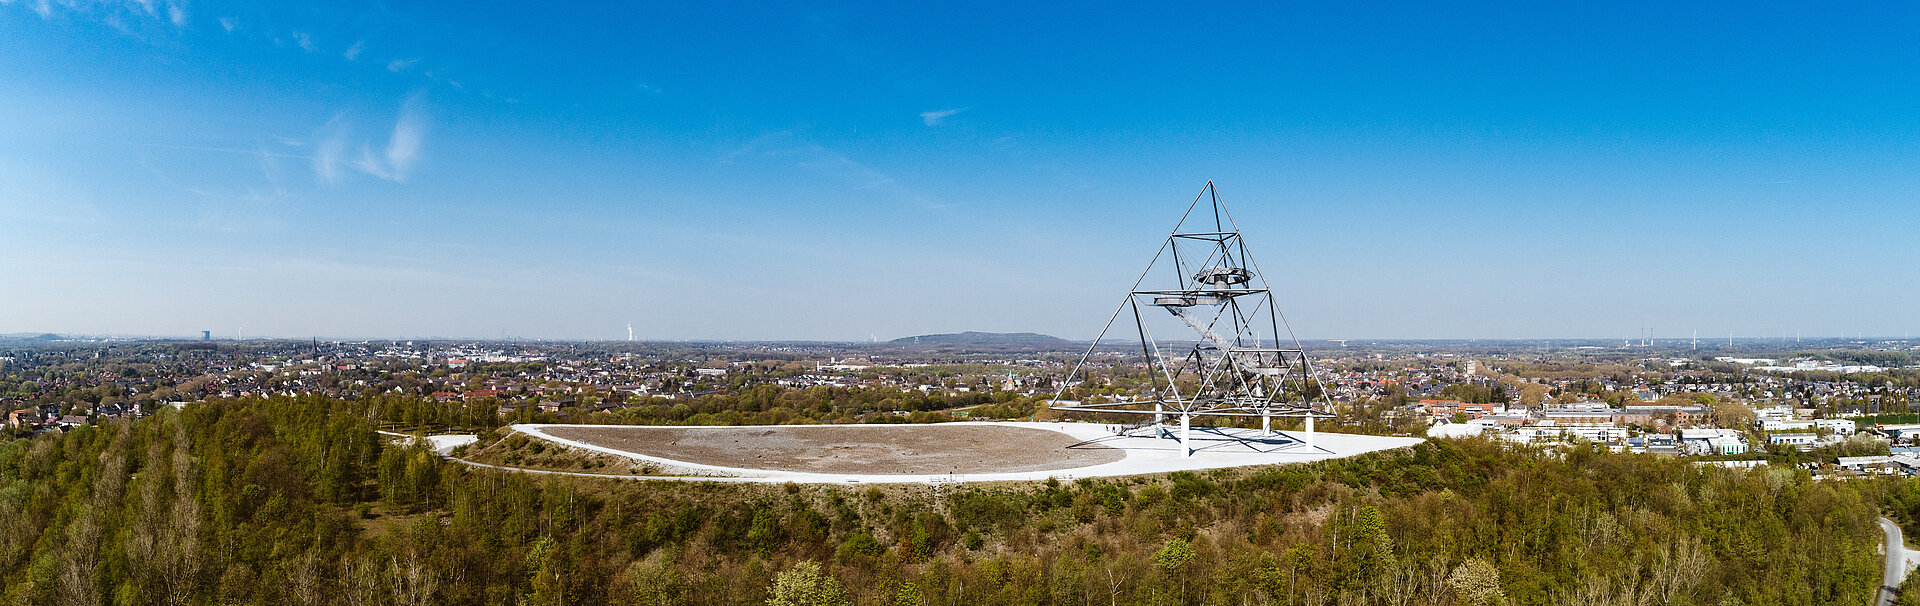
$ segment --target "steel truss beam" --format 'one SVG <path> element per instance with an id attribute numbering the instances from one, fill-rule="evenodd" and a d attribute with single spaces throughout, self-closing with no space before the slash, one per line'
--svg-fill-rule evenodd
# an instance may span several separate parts
<path id="1" fill-rule="evenodd" d="M 1272 417 L 1304 419 L 1307 445 L 1312 446 L 1313 420 L 1332 417 L 1330 396 L 1278 306 L 1236 223 L 1220 200 L 1212 181 L 1208 181 L 1094 341 L 1069 373 L 1051 405 L 1053 410 L 1109 414 L 1154 415 L 1155 426 L 1176 415 L 1181 423 L 1183 451 L 1190 455 L 1185 429 L 1194 416 L 1259 417 L 1268 432 Z M 1149 376 L 1149 385 L 1127 400 L 1093 403 L 1064 400 L 1067 390 L 1085 378 L 1082 371 L 1124 312 L 1130 312 Z M 1144 319 L 1156 307 L 1185 324 L 1197 338 L 1190 341 L 1156 340 Z M 1183 231 L 1203 200 L 1209 202 L 1212 230 Z"/>

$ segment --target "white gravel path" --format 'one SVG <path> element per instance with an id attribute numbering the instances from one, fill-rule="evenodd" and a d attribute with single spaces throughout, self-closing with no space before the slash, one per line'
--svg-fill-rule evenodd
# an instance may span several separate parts
<path id="1" fill-rule="evenodd" d="M 551 436 L 542 430 L 548 427 L 611 427 L 603 425 L 563 425 L 523 424 L 511 426 L 515 431 L 568 446 L 655 464 L 687 476 L 633 476 L 638 479 L 783 483 L 930 483 L 1043 480 L 1050 477 L 1068 480 L 1083 477 L 1108 477 L 1244 466 L 1315 461 L 1413 445 L 1424 439 L 1319 432 L 1314 435 L 1314 446 L 1305 445 L 1301 432 L 1264 433 L 1254 429 L 1193 428 L 1194 455 L 1182 458 L 1178 439 L 1150 437 L 1148 428 L 1134 431 L 1137 435 L 1117 436 L 1113 425 L 1085 423 L 991 422 L 967 422 L 942 425 L 1004 425 L 1057 431 L 1087 442 L 1125 450 L 1125 459 L 1079 468 L 1010 473 L 924 474 L 875 475 L 811 473 L 698 464 L 610 448 Z M 781 426 L 759 426 L 773 430 Z"/>

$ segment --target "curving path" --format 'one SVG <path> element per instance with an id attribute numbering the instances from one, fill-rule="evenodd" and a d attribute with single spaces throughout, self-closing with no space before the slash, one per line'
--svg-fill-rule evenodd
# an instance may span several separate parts
<path id="1" fill-rule="evenodd" d="M 477 436 L 472 434 L 453 434 L 422 436 L 379 430 L 375 432 L 380 434 L 409 441 L 425 440 L 436 453 L 447 460 L 471 467 L 526 473 L 609 479 L 686 481 L 741 482 L 760 482 L 755 478 L 680 476 L 615 475 L 537 469 L 480 463 L 451 456 L 451 451 L 456 447 L 477 442 Z"/>
<path id="2" fill-rule="evenodd" d="M 572 447 L 658 465 L 682 476 L 644 476 L 649 479 L 783 483 L 931 483 L 998 481 L 1070 480 L 1082 477 L 1111 477 L 1231 467 L 1306 462 L 1416 445 L 1423 439 L 1318 432 L 1311 446 L 1295 432 L 1264 433 L 1253 429 L 1193 428 L 1193 455 L 1182 456 L 1179 440 L 1147 435 L 1116 435 L 1117 426 L 1091 423 L 964 422 L 932 425 L 784 426 L 756 426 L 757 431 L 787 429 L 814 431 L 856 427 L 866 431 L 890 427 L 922 429 L 945 427 L 988 426 L 1043 430 L 1072 437 L 1070 448 L 1116 449 L 1124 453 L 1119 459 L 1067 468 L 1035 469 L 975 473 L 935 472 L 850 473 L 744 467 L 756 460 L 746 445 L 730 465 L 676 459 L 644 447 L 621 447 L 553 435 L 552 428 L 610 428 L 604 425 L 513 425 L 512 429 L 537 438 Z M 740 429 L 715 427 L 714 432 Z"/>
<path id="3" fill-rule="evenodd" d="M 1878 592 L 1874 603 L 1878 606 L 1891 606 L 1897 597 L 1897 590 L 1908 574 L 1920 565 L 1920 551 L 1907 549 L 1904 542 L 1902 529 L 1892 520 L 1882 517 L 1878 521 L 1885 535 L 1885 542 L 1882 549 L 1884 554 L 1883 584 Z"/>
<path id="4" fill-rule="evenodd" d="M 1192 442 L 1195 452 L 1183 457 L 1178 439 L 1145 435 L 1116 435 L 1117 426 L 1091 423 L 965 422 L 933 425 L 901 425 L 902 430 L 935 427 L 990 426 L 1056 432 L 1072 439 L 1057 443 L 1047 439 L 1050 448 L 1089 449 L 1121 451 L 1119 458 L 1107 456 L 1072 467 L 1013 465 L 1020 471 L 965 473 L 849 473 L 739 467 L 687 461 L 635 451 L 651 449 L 625 442 L 623 448 L 554 436 L 548 428 L 611 428 L 606 425 L 514 425 L 510 429 L 554 443 L 653 464 L 674 475 L 617 475 L 531 469 L 478 463 L 449 456 L 453 448 L 476 441 L 473 435 L 416 436 L 384 431 L 380 433 L 398 438 L 427 441 L 439 455 L 468 466 L 533 473 L 616 479 L 742 483 L 910 483 L 941 484 L 954 482 L 1068 480 L 1084 477 L 1111 477 L 1231 467 L 1316 461 L 1409 446 L 1424 439 L 1317 432 L 1311 445 L 1292 431 L 1267 433 L 1250 429 L 1193 428 Z M 760 430 L 792 428 L 814 431 L 836 427 L 882 428 L 886 425 L 831 426 L 809 425 L 805 426 L 755 426 Z M 755 460 L 743 454 L 742 463 Z"/>

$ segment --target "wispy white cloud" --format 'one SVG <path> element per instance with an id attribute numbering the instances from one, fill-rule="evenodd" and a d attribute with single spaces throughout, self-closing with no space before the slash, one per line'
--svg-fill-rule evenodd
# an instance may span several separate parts
<path id="1" fill-rule="evenodd" d="M 353 167 L 365 173 L 384 180 L 397 181 L 390 167 L 379 160 L 372 152 L 371 143 L 362 143 L 359 148 L 359 157 L 352 162 Z"/>
<path id="2" fill-rule="evenodd" d="M 316 176 L 322 181 L 330 185 L 339 183 L 346 167 L 380 179 L 396 182 L 404 182 L 421 159 L 429 123 L 424 108 L 422 95 L 416 93 L 404 101 L 383 149 L 379 149 L 374 141 L 361 139 L 357 142 L 345 113 L 337 116 L 315 134 L 316 145 L 312 160 Z"/>
<path id="3" fill-rule="evenodd" d="M 427 128 L 427 120 L 422 107 L 422 96 L 416 92 L 405 102 L 391 134 L 386 152 L 386 159 L 396 181 L 403 181 L 419 159 Z"/>
<path id="4" fill-rule="evenodd" d="M 216 20 L 229 33 L 235 31 L 237 24 L 237 19 L 230 17 L 221 17 Z"/>
<path id="5" fill-rule="evenodd" d="M 407 58 L 403 59 L 397 59 L 389 62 L 387 68 L 392 72 L 398 73 L 406 70 L 418 62 L 418 59 L 412 58 Z"/>
<path id="6" fill-rule="evenodd" d="M 291 34 L 298 45 L 307 52 L 315 52 L 317 48 L 311 37 L 311 35 L 305 32 L 296 31 Z"/>
<path id="7" fill-rule="evenodd" d="M 344 58 L 350 61 L 356 61 L 358 56 L 365 50 L 365 43 L 363 39 L 362 41 L 357 41 L 343 53 Z"/>
<path id="8" fill-rule="evenodd" d="M 949 117 L 960 112 L 964 111 L 969 108 L 954 108 L 924 112 L 919 114 L 926 126 L 932 127 L 941 125 L 944 120 Z"/>
<path id="9" fill-rule="evenodd" d="M 169 24 L 175 28 L 183 28 L 189 23 L 189 15 L 183 2 L 179 0 L 28 0 L 24 5 L 44 19 L 51 19 L 57 11 L 84 19 L 92 19 L 124 33 L 140 36 L 159 33 L 153 30 L 154 25 L 163 27 Z M 15 0 L 0 0 L 0 5 L 11 5 Z"/>
<path id="10" fill-rule="evenodd" d="M 314 139 L 316 143 L 312 161 L 317 178 L 330 185 L 335 184 L 340 180 L 345 154 L 349 144 L 350 130 L 345 114 L 340 114 L 333 118 L 316 133 Z"/>

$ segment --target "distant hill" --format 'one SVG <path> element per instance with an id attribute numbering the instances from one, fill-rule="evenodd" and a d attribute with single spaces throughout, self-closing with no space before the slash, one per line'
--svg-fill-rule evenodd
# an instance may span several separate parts
<path id="1" fill-rule="evenodd" d="M 969 331 L 960 333 L 921 335 L 893 340 L 889 343 L 900 344 L 981 346 L 1030 345 L 1044 346 L 1067 345 L 1069 341 L 1048 335 L 1033 333 L 994 333 Z"/>
<path id="2" fill-rule="evenodd" d="M 52 341 L 64 338 L 60 335 L 51 333 L 11 333 L 7 334 L 0 334 L 0 340 L 33 341 Z"/>

